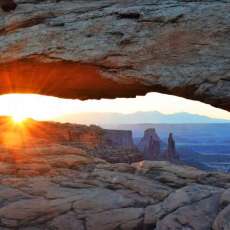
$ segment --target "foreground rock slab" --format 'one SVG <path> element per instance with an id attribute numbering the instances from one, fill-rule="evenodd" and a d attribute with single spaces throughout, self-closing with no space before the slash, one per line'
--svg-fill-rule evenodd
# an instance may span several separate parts
<path id="1" fill-rule="evenodd" d="M 228 218 L 230 201 L 228 196 L 230 187 L 230 175 L 204 172 L 187 166 L 177 165 L 162 161 L 146 161 L 130 164 L 124 163 L 112 164 L 90 155 L 83 150 L 75 147 L 50 145 L 27 149 L 16 149 L 10 151 L 2 150 L 2 155 L 12 154 L 22 157 L 16 161 L 9 161 L 10 156 L 2 158 L 0 162 L 1 169 L 0 182 L 0 229 L 41 230 L 45 229 L 86 230 L 114 230 L 119 229 L 124 230 L 147 229 L 167 230 L 190 229 L 201 230 L 205 229 L 228 230 L 229 226 Z M 23 155 L 19 155 L 22 151 L 28 156 Z"/>

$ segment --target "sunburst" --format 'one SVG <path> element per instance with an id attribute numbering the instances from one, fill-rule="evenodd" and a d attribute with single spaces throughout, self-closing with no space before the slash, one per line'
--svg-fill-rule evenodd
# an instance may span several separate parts
<path id="1" fill-rule="evenodd" d="M 17 124 L 21 124 L 28 118 L 23 115 L 19 114 L 15 114 L 11 116 L 13 122 Z"/>

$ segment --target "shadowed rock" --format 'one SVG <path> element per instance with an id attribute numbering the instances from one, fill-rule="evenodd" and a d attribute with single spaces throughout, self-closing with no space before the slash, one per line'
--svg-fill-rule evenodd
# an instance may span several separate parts
<path id="1" fill-rule="evenodd" d="M 173 135 L 174 134 L 170 133 L 168 139 L 168 144 L 167 148 L 164 153 L 163 156 L 164 159 L 167 160 L 174 160 L 179 159 L 179 156 L 176 150 L 175 139 L 174 141 Z"/>
<path id="2" fill-rule="evenodd" d="M 147 160 L 155 160 L 159 159 L 160 153 L 160 139 L 157 134 L 155 130 L 156 129 L 146 129 L 144 133 L 144 137 L 143 137 L 138 145 L 139 150 L 144 153 L 144 159 Z"/>
<path id="3" fill-rule="evenodd" d="M 171 158 L 175 158 L 176 156 L 176 148 L 174 138 L 173 139 L 173 135 L 174 134 L 170 133 L 168 139 L 168 157 Z"/>
<path id="4" fill-rule="evenodd" d="M 17 5 L 14 1 L 15 0 L 1 0 L 0 3 L 0 5 L 3 11 L 8 12 L 12 11 L 16 9 Z"/>
<path id="5" fill-rule="evenodd" d="M 105 143 L 113 147 L 117 148 L 130 149 L 134 149 L 134 147 L 132 135 L 132 131 L 127 130 L 110 130 L 106 129 L 104 133 Z"/>

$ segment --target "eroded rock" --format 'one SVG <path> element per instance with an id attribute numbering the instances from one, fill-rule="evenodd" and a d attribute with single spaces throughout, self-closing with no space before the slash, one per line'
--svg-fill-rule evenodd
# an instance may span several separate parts
<path id="1" fill-rule="evenodd" d="M 177 190 L 173 193 L 172 193 L 161 203 L 147 207 L 145 211 L 145 224 L 148 225 L 154 225 L 166 216 L 180 208 L 191 205 L 194 203 L 200 202 L 200 201 L 210 197 L 211 196 L 217 194 L 219 194 L 224 190 L 213 187 L 202 185 L 194 184 L 182 188 Z M 167 226 L 163 224 L 161 224 L 165 227 L 167 230 Z M 193 207 L 190 208 L 193 209 Z"/>
<path id="2" fill-rule="evenodd" d="M 172 161 L 174 160 L 178 160 L 179 158 L 179 154 L 177 153 L 175 139 L 174 141 L 173 135 L 174 134 L 170 133 L 168 139 L 168 144 L 167 148 L 164 152 L 163 154 L 163 158 L 166 160 Z"/>
<path id="3" fill-rule="evenodd" d="M 209 174 L 191 167 L 176 165 L 168 162 L 156 161 L 149 161 L 131 164 L 124 163 L 112 164 L 96 158 L 79 148 L 53 145 L 21 149 L 24 153 L 23 158 L 16 162 L 9 162 L 8 166 L 17 170 L 11 172 L 6 168 L 4 173 L 0 174 L 0 228 L 5 230 L 12 229 L 34 230 L 47 229 L 64 229 L 68 230 L 75 229 L 100 229 L 111 230 L 115 229 L 130 230 L 149 228 L 164 229 L 182 229 L 186 226 L 195 229 L 210 229 L 213 224 L 215 230 L 219 230 L 224 226 L 228 230 L 228 191 L 225 187 L 230 188 L 227 181 L 230 180 L 230 176 L 225 174 Z M 34 167 L 34 163 L 49 166 L 49 171 L 41 171 L 39 167 Z M 217 179 L 224 184 L 221 189 L 220 184 L 213 185 L 213 181 Z M 4 163 L 5 156 L 0 161 L 0 165 Z M 204 180 L 205 176 L 210 180 Z M 22 171 L 29 173 L 18 173 Z"/>
<path id="4" fill-rule="evenodd" d="M 33 125 L 47 130 L 46 135 L 42 135 L 29 125 L 27 135 L 23 136 L 24 142 L 19 138 L 11 138 L 3 140 L 0 147 L 0 229 L 7 230 L 13 229 L 28 230 L 78 229 L 83 230 L 89 229 L 96 230 L 135 230 L 143 229 L 172 230 L 185 229 L 208 230 L 212 227 L 216 230 L 228 230 L 229 226 L 228 218 L 230 201 L 229 199 L 230 175 L 221 173 L 209 173 L 188 166 L 162 161 L 142 161 L 134 163 L 109 163 L 102 154 L 96 153 L 103 145 L 104 130 L 98 127 L 71 125 L 63 125 L 56 123 L 38 123 L 31 121 Z M 65 128 L 74 130 L 70 141 Z M 18 127 L 10 136 L 17 137 Z M 93 147 L 98 140 L 102 140 L 97 148 Z M 123 149 L 128 144 L 125 138 Z M 10 133 L 0 132 L 3 136 Z M 60 130 L 64 126 L 64 135 Z M 136 149 L 130 149 L 130 154 Z M 119 152 L 118 156 L 125 153 Z"/>
<path id="5" fill-rule="evenodd" d="M 160 139 L 155 130 L 156 129 L 146 129 L 144 133 L 144 137 L 143 137 L 138 145 L 139 150 L 144 153 L 144 160 L 158 160 L 160 156 Z"/>
<path id="6" fill-rule="evenodd" d="M 174 230 L 179 229 L 186 229 L 206 230 L 210 230 L 212 226 L 213 220 L 217 214 L 218 213 L 219 197 L 218 195 L 214 195 L 209 198 L 193 203 L 192 204 L 178 209 L 173 212 L 165 217 L 157 223 L 156 228 L 158 230 L 165 230 L 170 229 Z"/>
<path id="7" fill-rule="evenodd" d="M 131 97 L 153 91 L 171 94 L 202 101 L 224 109 L 230 110 L 229 58 L 229 17 L 230 5 L 229 1 L 181 1 L 177 0 L 157 1 L 148 0 L 140 1 L 136 0 L 120 1 L 56 1 L 52 0 L 32 1 L 17 0 L 17 8 L 13 11 L 0 14 L 0 50 L 1 54 L 0 61 L 1 87 L 0 93 L 19 92 L 30 92 L 68 98 L 100 98 Z M 12 2 L 11 0 L 2 0 L 1 2 Z M 14 7 L 5 8 L 10 11 Z"/>
<path id="8" fill-rule="evenodd" d="M 77 219 L 77 215 L 73 212 L 69 212 L 66 214 L 64 214 L 55 218 L 49 223 L 48 228 L 49 229 L 64 230 L 62 229 L 73 230 L 84 230 L 84 225 L 82 221 Z"/>
<path id="9" fill-rule="evenodd" d="M 229 218 L 230 212 L 230 206 L 227 206 L 226 208 L 221 211 L 215 220 L 214 224 L 213 225 L 213 229 L 216 230 L 226 230 L 230 229 L 230 222 Z"/>
<path id="10" fill-rule="evenodd" d="M 143 160 L 143 156 L 136 148 L 133 143 L 132 132 L 125 130 L 112 130 L 104 129 L 98 126 L 92 125 L 90 126 L 74 124 L 63 124 L 56 122 L 44 122 L 27 119 L 24 123 L 23 133 L 20 126 L 15 126 L 9 117 L 0 117 L 0 144 L 8 149 L 8 150 L 0 155 L 0 159 L 3 159 L 7 163 L 14 160 L 14 155 L 20 155 L 24 162 L 25 163 L 29 161 L 27 152 L 32 149 L 32 154 L 42 154 L 47 146 L 51 144 L 56 156 L 54 157 L 50 156 L 45 156 L 52 164 L 56 164 L 56 167 L 62 167 L 71 163 L 73 167 L 77 167 L 77 161 L 89 160 L 84 158 L 85 152 L 89 153 L 95 157 L 114 163 L 124 162 L 129 163 L 135 162 Z M 34 167 L 39 167 L 43 171 L 49 171 L 49 167 L 44 163 L 43 165 L 39 165 L 34 162 L 33 161 Z M 66 151 L 70 154 L 63 160 L 62 155 L 62 151 Z M 16 149 L 26 147 L 25 151 L 19 153 Z M 33 149 L 33 146 L 37 146 L 38 144 L 41 148 L 37 151 Z M 19 156 L 17 160 L 22 164 L 22 161 Z M 7 164 L 1 166 L 7 168 Z M 7 151 L 12 151 L 10 155 Z M 76 156 L 76 151 L 78 151 L 78 155 Z M 43 150 L 39 153 L 42 148 L 43 145 Z M 9 170 L 15 170 L 10 168 L 9 168 Z M 73 153 L 71 157 L 71 152 Z"/>
<path id="11" fill-rule="evenodd" d="M 141 228 L 144 211 L 142 208 L 125 208 L 123 209 L 116 209 L 109 211 L 104 212 L 97 214 L 94 215 L 87 218 L 87 229 L 94 230 L 104 230 L 117 229 L 117 228 L 129 230 L 136 229 L 140 226 Z"/>

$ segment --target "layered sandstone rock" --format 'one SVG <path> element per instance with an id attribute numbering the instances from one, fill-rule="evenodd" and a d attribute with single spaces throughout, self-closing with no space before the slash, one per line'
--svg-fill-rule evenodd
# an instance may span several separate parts
<path id="1" fill-rule="evenodd" d="M 10 117 L 0 117 L 0 144 L 6 144 L 5 141 L 13 139 L 15 145 L 23 143 L 23 145 L 32 145 L 56 143 L 74 143 L 77 145 L 87 146 L 89 148 L 93 148 L 99 145 L 102 145 L 103 141 L 104 130 L 97 126 L 88 126 L 68 123 L 64 124 L 56 122 L 47 122 L 37 121 L 30 119 L 25 120 L 22 124 L 15 124 Z"/>
<path id="2" fill-rule="evenodd" d="M 23 124 L 16 124 L 8 117 L 0 117 L 0 145 L 4 146 L 10 149 L 19 147 L 23 148 L 37 146 L 46 146 L 52 144 L 62 144 L 68 146 L 72 146 L 84 149 L 86 151 L 92 155 L 106 160 L 112 163 L 125 162 L 129 163 L 143 160 L 143 156 L 136 148 L 133 143 L 131 131 L 121 130 L 107 130 L 94 125 L 89 126 L 66 123 L 68 124 L 63 124 L 55 122 L 40 122 L 30 119 L 23 122 Z"/>
<path id="3" fill-rule="evenodd" d="M 230 20 L 229 16 L 230 6 L 229 0 L 224 1 L 212 0 L 199 1 L 167 0 L 162 1 L 152 0 L 138 0 L 76 1 L 68 0 L 64 1 L 48 0 L 39 1 L 31 0 L 15 0 L 18 8 L 7 6 L 12 4 L 13 0 L 1 0 L 0 5 L 5 11 L 0 10 L 0 66 L 1 84 L 0 93 L 19 92 L 31 92 L 69 98 L 98 98 L 129 97 L 154 91 L 177 95 L 193 99 L 197 99 L 215 106 L 230 110 L 229 39 L 229 28 Z"/>
<path id="4" fill-rule="evenodd" d="M 111 146 L 115 148 L 128 149 L 134 149 L 133 137 L 132 136 L 132 131 L 118 130 L 107 130 L 109 129 L 105 130 L 104 135 L 105 142 L 106 144 Z"/>
<path id="5" fill-rule="evenodd" d="M 155 160 L 159 159 L 160 155 L 160 139 L 157 134 L 155 130 L 156 129 L 146 129 L 144 133 L 144 137 L 143 137 L 138 145 L 139 150 L 144 153 L 144 159 L 147 160 Z"/>
<path id="6" fill-rule="evenodd" d="M 88 151 L 90 154 L 96 157 L 101 158 L 111 163 L 129 163 L 142 161 L 144 158 L 143 153 L 139 151 L 135 148 L 133 149 L 129 149 L 115 148 L 108 146 L 101 146 L 97 148 L 89 151 Z"/>

